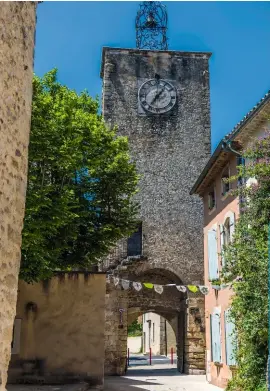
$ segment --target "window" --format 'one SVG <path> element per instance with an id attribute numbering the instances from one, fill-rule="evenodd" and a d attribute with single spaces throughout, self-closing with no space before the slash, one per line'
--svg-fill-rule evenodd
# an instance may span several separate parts
<path id="1" fill-rule="evenodd" d="M 208 207 L 210 211 L 215 208 L 216 204 L 215 191 L 214 187 L 208 194 Z"/>
<path id="2" fill-rule="evenodd" d="M 224 244 L 226 246 L 232 241 L 233 237 L 235 221 L 235 216 L 233 212 L 229 212 L 226 217 L 224 225 L 222 224 L 220 224 L 220 247 L 221 251 L 222 265 L 224 265 L 224 259 L 222 255 L 223 248 Z"/>
<path id="3" fill-rule="evenodd" d="M 208 231 L 208 257 L 209 277 L 209 281 L 214 280 L 218 278 L 218 261 L 217 240 L 217 233 L 215 227 L 212 227 L 212 229 Z"/>
<path id="4" fill-rule="evenodd" d="M 141 223 L 138 228 L 137 231 L 132 234 L 130 238 L 128 238 L 127 245 L 127 256 L 137 256 L 142 255 L 142 223 Z"/>
<path id="5" fill-rule="evenodd" d="M 220 315 L 218 312 L 214 312 L 210 317 L 211 335 L 211 344 L 212 362 L 222 363 L 221 362 L 221 338 L 220 319 Z"/>
<path id="6" fill-rule="evenodd" d="M 155 341 L 155 323 L 153 323 L 153 344 Z"/>
<path id="7" fill-rule="evenodd" d="M 233 322 L 231 321 L 230 316 L 230 309 L 229 309 L 224 312 L 225 330 L 225 336 L 226 356 L 226 361 L 227 365 L 231 365 L 232 366 L 236 365 L 235 350 L 236 346 L 235 335 L 235 326 Z"/>
<path id="8" fill-rule="evenodd" d="M 227 195 L 230 190 L 230 183 L 226 181 L 230 178 L 229 166 L 228 166 L 223 170 L 221 182 L 222 196 L 223 196 Z"/>

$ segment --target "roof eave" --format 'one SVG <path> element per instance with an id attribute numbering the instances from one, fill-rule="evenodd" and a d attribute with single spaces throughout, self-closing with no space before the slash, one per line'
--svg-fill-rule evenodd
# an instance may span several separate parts
<path id="1" fill-rule="evenodd" d="M 203 181 L 207 176 L 209 170 L 217 160 L 219 155 L 221 151 L 225 146 L 228 142 L 232 142 L 251 121 L 259 114 L 270 101 L 270 90 L 257 105 L 253 110 L 246 115 L 242 121 L 235 126 L 231 133 L 224 137 L 218 145 L 214 152 L 211 156 L 207 163 L 202 172 L 195 183 L 190 192 L 190 195 L 199 194 L 198 190 Z M 220 147 L 223 145 L 223 148 Z"/>
<path id="2" fill-rule="evenodd" d="M 197 191 L 203 180 L 206 176 L 207 172 L 208 172 L 210 167 L 215 163 L 220 153 L 224 148 L 224 139 L 222 139 L 216 148 L 214 152 L 211 156 L 200 175 L 190 191 L 190 195 L 197 194 Z"/>

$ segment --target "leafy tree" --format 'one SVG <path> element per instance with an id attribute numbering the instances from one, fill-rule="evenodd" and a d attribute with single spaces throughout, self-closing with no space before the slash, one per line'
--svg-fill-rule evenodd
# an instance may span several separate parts
<path id="1" fill-rule="evenodd" d="M 128 326 L 128 336 L 133 337 L 138 336 L 142 336 L 143 329 L 143 325 L 140 323 L 138 323 L 138 319 L 132 323 L 132 324 Z"/>
<path id="2" fill-rule="evenodd" d="M 98 113 L 98 101 L 93 99 L 85 92 L 78 94 L 57 82 L 57 70 L 53 69 L 42 78 L 35 76 L 33 82 L 33 96 L 31 133 L 29 151 L 29 164 L 25 222 L 23 232 L 21 278 L 28 282 L 49 278 L 55 270 L 84 270 L 97 263 L 120 238 L 127 236 L 135 230 L 137 206 L 132 200 L 136 190 L 138 178 L 135 165 L 130 162 L 127 137 L 116 137 L 116 129 L 111 130 L 106 127 L 102 118 Z"/>
<path id="3" fill-rule="evenodd" d="M 236 354 L 238 367 L 235 376 L 228 385 L 228 390 L 262 391 L 266 390 L 266 373 L 268 349 L 268 237 L 268 228 L 270 221 L 270 134 L 263 139 L 257 140 L 252 148 L 245 153 L 247 165 L 239 167 L 239 176 L 243 179 L 253 178 L 257 181 L 250 186 L 244 184 L 238 188 L 238 193 L 242 200 L 242 212 L 237 223 L 233 241 L 225 250 L 226 266 L 223 275 L 226 282 L 231 282 L 235 293 L 233 298 L 231 315 L 237 329 L 237 345 Z"/>

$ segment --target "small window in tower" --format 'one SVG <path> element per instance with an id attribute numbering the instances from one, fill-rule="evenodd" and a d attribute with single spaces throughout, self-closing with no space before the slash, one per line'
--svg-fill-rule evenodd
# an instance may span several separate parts
<path id="1" fill-rule="evenodd" d="M 222 174 L 222 181 L 221 185 L 222 191 L 222 196 L 224 196 L 228 194 L 230 190 L 230 183 L 228 181 L 230 177 L 229 166 L 227 166 L 224 170 Z"/>
<path id="2" fill-rule="evenodd" d="M 138 256 L 142 255 L 142 223 L 140 223 L 136 232 L 135 232 L 128 238 L 127 245 L 127 256 Z"/>
<path id="3" fill-rule="evenodd" d="M 216 204 L 215 190 L 214 187 L 209 191 L 208 196 L 208 206 L 210 211 L 215 208 Z"/>

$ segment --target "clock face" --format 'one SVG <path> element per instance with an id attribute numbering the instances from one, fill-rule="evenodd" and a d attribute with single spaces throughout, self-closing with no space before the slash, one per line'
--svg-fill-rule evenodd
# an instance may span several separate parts
<path id="1" fill-rule="evenodd" d="M 176 91 L 173 85 L 166 81 L 161 79 L 157 80 L 158 79 L 151 79 L 142 84 L 139 90 L 139 99 L 140 103 L 144 110 L 150 113 L 157 114 L 162 114 L 167 112 L 171 110 L 174 106 L 176 102 Z"/>

